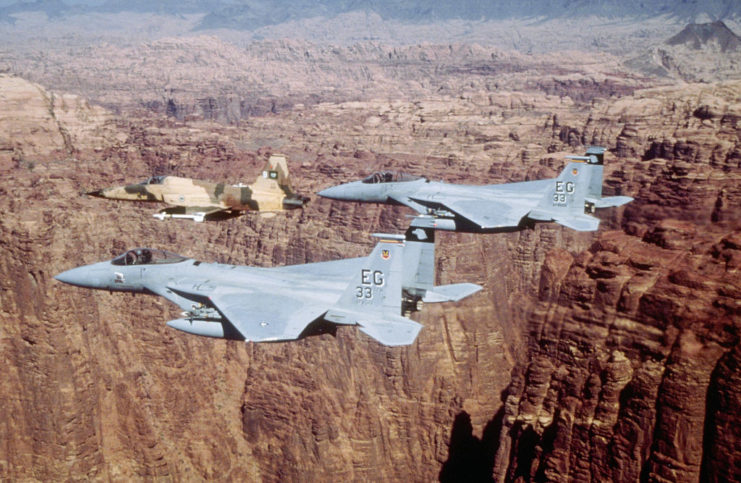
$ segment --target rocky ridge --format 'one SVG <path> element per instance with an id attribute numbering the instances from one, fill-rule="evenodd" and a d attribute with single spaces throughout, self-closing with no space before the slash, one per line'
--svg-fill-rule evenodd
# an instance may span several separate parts
<path id="1" fill-rule="evenodd" d="M 740 85 L 734 82 L 643 90 L 606 101 L 579 102 L 568 96 L 533 91 L 488 90 L 483 80 L 426 95 L 416 102 L 382 99 L 321 103 L 253 117 L 237 126 L 150 116 L 102 121 L 104 137 L 71 137 L 71 146 L 18 136 L 4 172 L 0 241 L 3 245 L 0 326 L 4 367 L 0 395 L 6 414 L 0 432 L 7 449 L 0 465 L 2 478 L 217 478 L 282 480 L 305 478 L 385 479 L 444 478 L 471 472 L 496 478 L 603 479 L 734 477 L 733 437 L 722 428 L 738 419 L 733 370 L 738 364 L 739 143 L 737 128 Z M 560 170 L 563 155 L 589 142 L 609 146 L 605 192 L 637 197 L 627 208 L 605 212 L 599 234 L 578 234 L 553 225 L 501 236 L 441 233 L 438 243 L 439 284 L 471 280 L 486 289 L 465 303 L 428 307 L 418 318 L 425 326 L 415 346 L 385 349 L 351 328 L 289 344 L 246 345 L 178 334 L 159 323 L 172 318 L 174 309 L 157 299 L 84 291 L 56 283 L 50 276 L 66 268 L 111 257 L 132 246 L 153 244 L 207 260 L 270 266 L 360 255 L 369 251 L 368 231 L 403 231 L 405 210 L 313 200 L 305 210 L 270 219 L 250 216 L 220 224 L 161 223 L 149 218 L 155 208 L 79 197 L 80 191 L 166 172 L 237 182 L 255 176 L 270 145 L 288 154 L 297 191 L 310 192 L 387 166 L 458 182 L 502 182 L 544 177 Z M 45 103 L 14 116 L 44 119 Z M 2 77 L 3 85 L 21 85 L 33 100 L 36 92 L 20 79 Z"/>
<path id="2" fill-rule="evenodd" d="M 651 76 L 676 78 L 688 82 L 709 82 L 721 80 L 738 79 L 739 65 L 741 65 L 741 38 L 722 21 L 688 24 L 679 32 L 667 39 L 662 44 L 654 46 L 625 61 L 625 65 Z"/>
<path id="3" fill-rule="evenodd" d="M 3 87 L 0 97 L 3 109 L 0 119 L 0 169 L 8 169 L 11 162 L 30 162 L 74 155 L 78 146 L 93 151 L 115 142 L 115 132 L 109 126 L 112 119 L 109 113 L 98 106 L 90 104 L 85 100 L 73 95 L 49 92 L 40 86 L 6 74 L 0 74 L 0 81 Z"/>
<path id="4" fill-rule="evenodd" d="M 368 42 L 345 47 L 330 46 L 286 39 L 253 42 L 244 47 L 212 35 L 166 38 L 138 43 L 106 42 L 80 46 L 69 40 L 60 39 L 61 48 L 37 50 L 29 47 L 19 47 L 0 56 L 0 68 L 25 78 L 69 92 L 77 92 L 115 112 L 146 110 L 169 116 L 181 121 L 206 120 L 233 124 L 251 117 L 291 110 L 298 105 L 310 106 L 323 102 L 366 101 L 380 99 L 403 100 L 424 98 L 436 90 L 454 97 L 460 90 L 519 92 L 524 84 L 532 92 L 546 92 L 584 102 L 593 98 L 628 94 L 649 81 L 624 71 L 618 58 L 608 54 L 560 53 L 545 55 L 525 55 L 489 46 L 469 44 L 395 46 Z"/>

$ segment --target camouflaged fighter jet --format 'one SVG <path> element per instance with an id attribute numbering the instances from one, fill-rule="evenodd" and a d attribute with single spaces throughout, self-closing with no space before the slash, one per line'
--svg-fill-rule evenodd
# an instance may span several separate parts
<path id="1" fill-rule="evenodd" d="M 405 205 L 420 213 L 417 223 L 443 230 L 474 232 L 497 232 L 516 231 L 540 222 L 552 221 L 578 231 L 595 231 L 599 225 L 599 219 L 591 216 L 597 208 L 618 207 L 633 200 L 627 196 L 602 197 L 602 186 L 604 147 L 590 147 L 584 156 L 567 156 L 570 161 L 557 178 L 542 180 L 479 186 L 450 184 L 430 181 L 425 178 L 387 171 L 374 173 L 361 181 L 352 182 L 328 188 L 317 193 L 324 197 L 341 200 L 397 204 Z"/>
<path id="2" fill-rule="evenodd" d="M 286 159 L 283 155 L 272 154 L 267 162 L 265 167 L 252 185 L 229 185 L 172 176 L 154 176 L 140 183 L 88 192 L 89 195 L 108 199 L 163 202 L 175 206 L 166 208 L 152 216 L 161 220 L 168 218 L 185 218 L 200 222 L 206 219 L 216 220 L 237 216 L 246 211 L 272 212 L 302 207 L 308 198 L 293 193 L 289 181 Z"/>
<path id="3" fill-rule="evenodd" d="M 388 346 L 412 344 L 422 326 L 408 317 L 413 312 L 420 310 L 423 302 L 458 301 L 480 290 L 480 286 L 469 283 L 435 286 L 434 230 L 411 226 L 405 235 L 375 234 L 380 240 L 370 255 L 366 257 L 271 268 L 258 268 L 201 262 L 161 250 L 141 248 L 131 250 L 111 260 L 67 270 L 55 277 L 58 281 L 87 288 L 161 295 L 184 310 L 181 317 L 167 322 L 168 326 L 192 334 L 257 342 L 291 340 L 335 329 L 337 325 L 357 325 L 361 331 Z"/>

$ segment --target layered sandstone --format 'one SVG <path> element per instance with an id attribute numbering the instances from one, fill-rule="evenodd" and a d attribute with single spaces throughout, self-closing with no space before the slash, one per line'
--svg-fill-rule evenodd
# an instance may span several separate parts
<path id="1" fill-rule="evenodd" d="M 509 388 L 501 437 L 512 445 L 499 453 L 494 472 L 500 479 L 537 476 L 556 481 L 631 481 L 645 478 L 662 481 L 706 481 L 710 474 L 739 476 L 727 458 L 729 449 L 723 425 L 712 422 L 721 411 L 721 420 L 739 412 L 713 401 L 736 390 L 716 375 L 720 360 L 733 364 L 740 318 L 738 292 L 741 282 L 738 272 L 740 230 L 699 230 L 691 222 L 663 221 L 640 237 L 620 232 L 605 233 L 588 250 L 576 256 L 554 251 L 546 261 L 539 300 L 528 323 L 530 360 Z M 725 447 L 704 447 L 705 439 L 717 441 Z"/>
<path id="2" fill-rule="evenodd" d="M 118 141 L 125 141 L 125 138 L 114 139 L 113 131 L 108 127 L 111 118 L 110 114 L 98 106 L 90 104 L 86 100 L 74 95 L 50 92 L 38 85 L 14 76 L 0 73 L 0 83 L 3 87 L 0 93 L 0 104 L 3 108 L 0 112 L 0 167 L 6 169 L 14 162 L 26 163 L 55 158 L 64 158 L 74 156 L 81 149 L 97 151 Z"/>
<path id="3" fill-rule="evenodd" d="M 739 82 L 634 90 L 635 77 L 620 83 L 627 92 L 594 94 L 616 77 L 532 77 L 526 88 L 502 87 L 491 72 L 468 78 L 469 71 L 444 86 L 420 84 L 416 100 L 376 97 L 298 105 L 232 125 L 135 113 L 117 117 L 93 106 L 63 123 L 71 133 L 73 158 L 44 109 L 43 95 L 26 97 L 34 109 L 2 108 L 14 113 L 17 125 L 40 126 L 49 133 L 44 143 L 26 128 L 11 141 L 34 164 L 11 162 L 1 184 L 0 326 L 3 363 L 0 398 L 5 411 L 0 430 L 5 450 L 0 458 L 0 477 L 12 479 L 230 478 L 243 480 L 348 479 L 427 480 L 472 477 L 610 480 L 736 478 L 737 406 L 739 263 Z M 425 326 L 414 346 L 387 349 L 350 327 L 288 344 L 250 344 L 200 338 L 175 332 L 162 324 L 178 314 L 174 307 L 157 298 L 88 291 L 60 284 L 51 278 L 63 269 L 112 257 L 134 245 L 165 248 L 204 260 L 268 266 L 364 255 L 371 249 L 370 232 L 405 230 L 408 210 L 313 199 L 305 209 L 269 218 L 250 215 L 223 223 L 162 223 L 149 217 L 158 207 L 86 198 L 80 192 L 167 172 L 228 182 L 251 181 L 272 149 L 286 153 L 296 191 L 307 193 L 387 167 L 449 181 L 472 183 L 516 181 L 553 176 L 563 166 L 563 155 L 592 142 L 607 146 L 605 193 L 635 196 L 626 208 L 603 212 L 600 233 L 577 233 L 549 223 L 518 233 L 491 235 L 440 233 L 437 244 L 438 283 L 476 282 L 485 290 L 458 304 L 429 306 L 415 316 Z M 39 88 L 3 75 L 1 87 L 23 85 L 30 94 Z"/>

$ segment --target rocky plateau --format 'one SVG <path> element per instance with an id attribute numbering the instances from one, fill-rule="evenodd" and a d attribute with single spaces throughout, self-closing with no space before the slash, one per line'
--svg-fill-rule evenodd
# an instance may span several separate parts
<path id="1" fill-rule="evenodd" d="M 0 355 L 4 369 L 0 378 L 0 480 L 188 480 L 221 479 L 249 481 L 381 480 L 396 481 L 741 481 L 739 364 L 741 359 L 741 81 L 724 76 L 701 83 L 672 82 L 625 69 L 622 58 L 606 54 L 526 54 L 477 45 L 358 46 L 333 48 L 294 41 L 263 41 L 246 48 L 209 35 L 121 45 L 98 43 L 82 53 L 51 49 L 48 58 L 26 58 L 11 50 L 0 57 L 8 72 L 0 76 Z M 271 151 L 287 154 L 295 190 L 308 194 L 384 167 L 454 182 L 499 183 L 554 176 L 567 153 L 580 153 L 589 143 L 607 146 L 604 192 L 635 197 L 627 207 L 603 212 L 598 233 L 577 233 L 551 223 L 516 233 L 489 235 L 440 233 L 437 243 L 438 283 L 476 282 L 485 290 L 460 303 L 429 306 L 414 317 L 425 326 L 414 346 L 387 349 L 351 327 L 290 343 L 254 344 L 194 337 L 165 327 L 177 310 L 159 298 L 87 291 L 55 282 L 53 275 L 68 268 L 109 258 L 135 246 L 155 246 L 207 261 L 269 266 L 365 255 L 372 247 L 370 232 L 403 232 L 408 222 L 406 209 L 341 203 L 315 197 L 304 210 L 270 217 L 250 215 L 220 223 L 160 222 L 150 216 L 159 207 L 87 198 L 85 191 L 166 173 L 232 182 L 251 181 Z"/>

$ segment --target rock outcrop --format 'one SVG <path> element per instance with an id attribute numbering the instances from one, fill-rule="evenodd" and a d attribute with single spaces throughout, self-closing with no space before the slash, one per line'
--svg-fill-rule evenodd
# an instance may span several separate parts
<path id="1" fill-rule="evenodd" d="M 528 324 L 530 361 L 514 379 L 508 391 L 501 439 L 512 440 L 509 455 L 499 454 L 494 472 L 501 480 L 522 476 L 558 481 L 629 481 L 641 479 L 664 481 L 707 481 L 710 474 L 740 477 L 720 448 L 705 447 L 711 441 L 728 445 L 723 422 L 739 415 L 737 408 L 715 401 L 733 396 L 735 388 L 716 374 L 736 362 L 740 319 L 738 290 L 741 285 L 737 264 L 741 257 L 737 242 L 741 231 L 699 230 L 691 222 L 663 221 L 640 237 L 620 232 L 603 233 L 589 250 L 563 262 L 563 253 L 550 254 L 545 266 L 554 267 L 544 274 L 539 301 Z"/>
<path id="2" fill-rule="evenodd" d="M 626 61 L 626 65 L 651 76 L 670 77 L 689 82 L 708 82 L 734 79 L 738 79 L 738 66 L 741 59 L 741 38 L 722 21 L 687 24 L 683 29 L 663 42 L 663 44 L 653 46 Z"/>
<path id="3" fill-rule="evenodd" d="M 50 92 L 38 85 L 14 76 L 0 73 L 2 115 L 0 119 L 0 169 L 7 170 L 13 162 L 24 164 L 56 158 L 65 158 L 77 155 L 81 150 L 96 151 L 115 142 L 112 131 L 108 126 L 112 117 L 103 109 L 73 95 Z"/>
<path id="4" fill-rule="evenodd" d="M 667 45 L 678 46 L 685 46 L 691 49 L 696 50 L 715 49 L 723 53 L 732 52 L 741 50 L 741 38 L 728 28 L 724 22 L 720 21 L 709 23 L 689 24 L 680 32 L 666 41 Z"/>
<path id="5" fill-rule="evenodd" d="M 738 380 L 741 283 L 740 168 L 738 81 L 641 90 L 607 100 L 596 95 L 586 104 L 569 95 L 497 88 L 485 76 L 444 87 L 423 85 L 416 101 L 377 98 L 299 106 L 231 125 L 130 112 L 115 116 L 97 107 L 78 108 L 63 124 L 70 133 L 72 152 L 67 146 L 41 97 L 28 96 L 38 108 L 13 110 L 20 125 L 41 126 L 49 139 L 43 143 L 28 127 L 11 140 L 31 163 L 9 163 L 0 186 L 0 287 L 1 421 L 0 479 L 179 479 L 292 480 L 296 479 L 451 480 L 465 476 L 498 479 L 658 480 L 739 479 L 737 467 Z M 180 334 L 162 325 L 177 311 L 158 298 L 86 291 L 57 283 L 51 276 L 67 268 L 112 257 L 134 245 L 165 248 L 204 260 L 266 266 L 359 256 L 370 251 L 369 231 L 404 231 L 407 210 L 313 199 L 304 210 L 268 218 L 249 215 L 223 223 L 163 223 L 150 218 L 155 207 L 87 198 L 80 192 L 167 172 L 237 182 L 254 177 L 271 148 L 286 153 L 297 192 L 310 192 L 387 167 L 457 182 L 501 182 L 550 177 L 562 167 L 564 155 L 590 142 L 607 146 L 605 193 L 635 196 L 628 207 L 604 212 L 599 233 L 577 233 L 549 223 L 518 233 L 491 235 L 441 233 L 438 242 L 438 283 L 473 282 L 484 285 L 482 293 L 459 303 L 428 307 L 416 317 L 425 326 L 413 347 L 387 349 L 350 327 L 292 343 L 246 344 Z M 2 94 L 6 85 L 33 85 L 1 75 Z"/>

